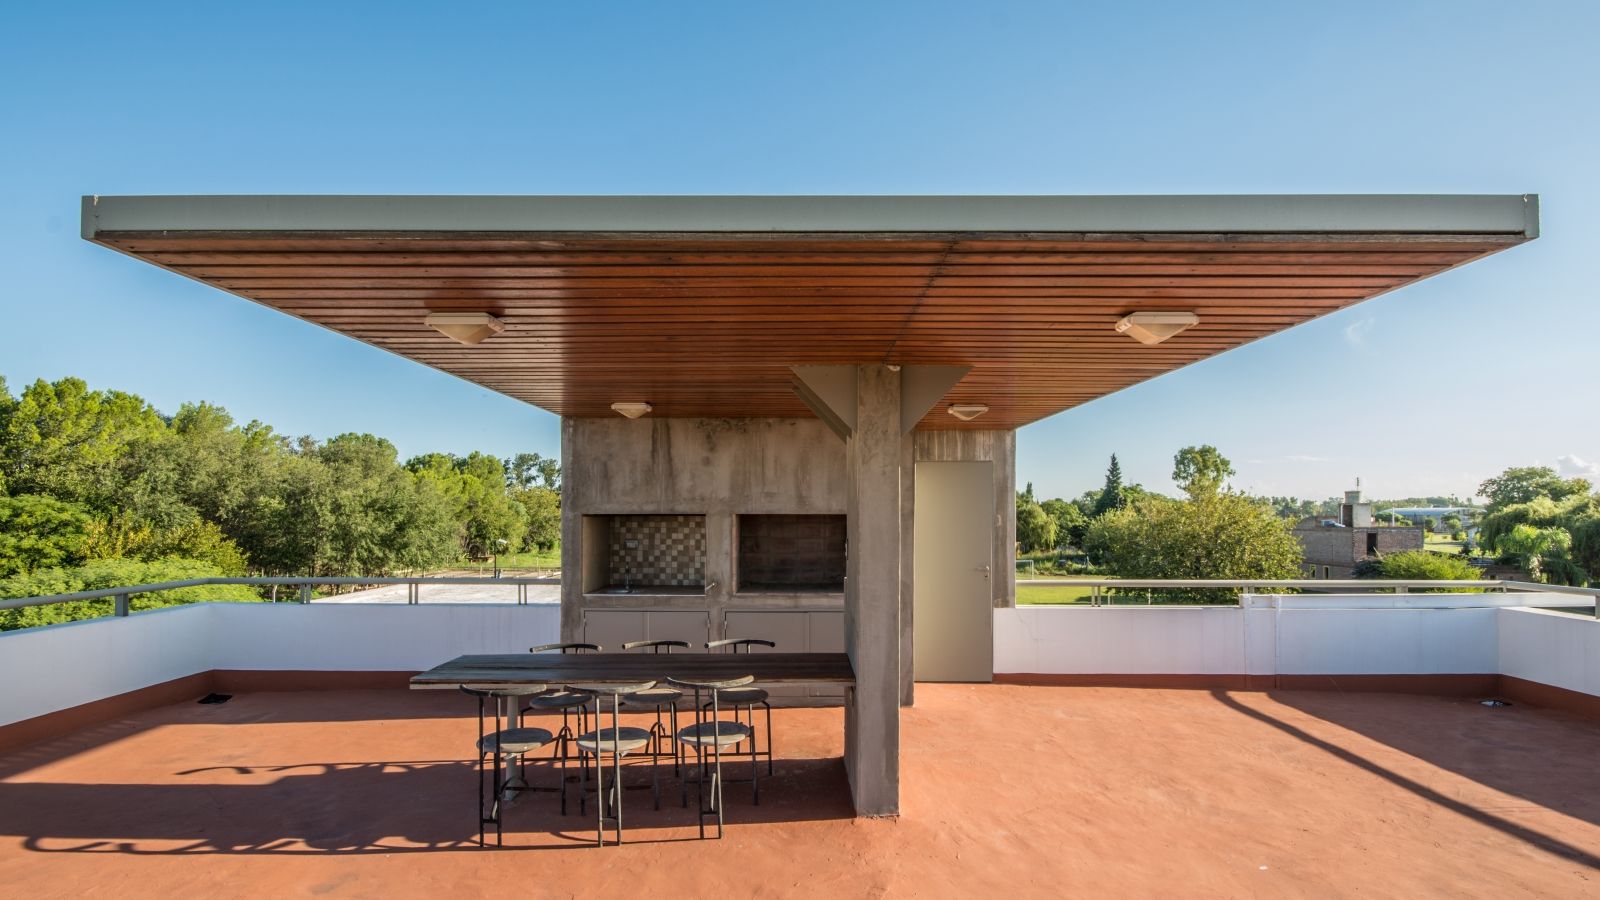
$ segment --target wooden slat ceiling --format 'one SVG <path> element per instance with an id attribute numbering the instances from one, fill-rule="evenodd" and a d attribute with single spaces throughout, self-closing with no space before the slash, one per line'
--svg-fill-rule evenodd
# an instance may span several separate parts
<path id="1" fill-rule="evenodd" d="M 972 371 L 921 423 L 930 429 L 1015 428 L 1519 243 L 1523 234 L 1049 234 L 621 235 L 170 232 L 99 232 L 97 242 L 565 416 L 612 416 L 611 402 L 648 400 L 658 416 L 811 416 L 792 391 L 790 366 L 861 363 L 970 364 Z M 1159 346 L 1143 346 L 1112 330 L 1119 317 L 1140 310 L 1194 310 L 1201 324 Z M 490 311 L 508 330 L 474 347 L 458 345 L 422 324 L 429 311 Z M 943 412 L 949 403 L 987 403 L 989 414 L 963 424 Z"/>

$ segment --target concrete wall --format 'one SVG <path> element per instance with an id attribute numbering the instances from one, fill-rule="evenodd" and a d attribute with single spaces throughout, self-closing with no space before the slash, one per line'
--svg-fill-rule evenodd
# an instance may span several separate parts
<path id="1" fill-rule="evenodd" d="M 471 653 L 525 652 L 529 647 L 559 639 L 559 608 L 553 604 L 327 605 L 218 603 L 196 604 L 0 634 L 0 683 L 10 687 L 0 694 L 0 726 L 212 670 L 299 671 L 421 671 L 460 655 Z"/>
<path id="2" fill-rule="evenodd" d="M 714 628 L 720 629 L 727 609 L 843 607 L 842 593 L 772 592 L 734 594 L 735 518 L 744 513 L 846 513 L 845 445 L 818 419 L 626 419 L 619 417 L 602 419 L 563 419 L 563 571 L 584 572 L 585 515 L 656 513 L 693 514 L 706 516 L 706 578 L 709 586 L 704 595 L 585 595 L 580 579 L 565 579 L 562 588 L 562 634 L 574 640 L 581 630 L 583 608 L 689 608 L 710 610 Z"/>

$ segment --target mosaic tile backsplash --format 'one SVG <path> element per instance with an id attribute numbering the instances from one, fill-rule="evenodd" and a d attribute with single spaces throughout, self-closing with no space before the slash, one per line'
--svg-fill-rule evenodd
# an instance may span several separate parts
<path id="1" fill-rule="evenodd" d="M 692 515 L 619 515 L 611 518 L 608 576 L 611 585 L 700 586 L 705 583 L 706 553 L 706 530 L 704 517 Z"/>

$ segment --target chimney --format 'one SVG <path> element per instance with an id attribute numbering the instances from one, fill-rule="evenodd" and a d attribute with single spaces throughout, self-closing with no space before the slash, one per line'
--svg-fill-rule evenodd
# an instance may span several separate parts
<path id="1" fill-rule="evenodd" d="M 1345 491 L 1345 501 L 1342 505 L 1340 519 L 1343 525 L 1354 528 L 1373 527 L 1374 521 L 1371 504 L 1362 501 L 1361 490 Z"/>

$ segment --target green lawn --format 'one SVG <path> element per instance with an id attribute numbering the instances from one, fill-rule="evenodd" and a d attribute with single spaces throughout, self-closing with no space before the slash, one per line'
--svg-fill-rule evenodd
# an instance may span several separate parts
<path id="1" fill-rule="evenodd" d="M 1424 534 L 1425 550 L 1442 553 L 1453 554 L 1459 553 L 1464 542 L 1451 540 L 1447 534 Z"/>
<path id="2" fill-rule="evenodd" d="M 1019 579 L 1016 583 L 1016 602 L 1021 605 L 1051 605 L 1089 603 L 1094 589 L 1090 586 L 1051 585 L 1033 584 L 1026 580 Z"/>
<path id="3" fill-rule="evenodd" d="M 546 553 L 532 552 L 513 554 L 502 554 L 497 561 L 502 569 L 559 569 L 561 565 L 560 548 L 558 547 Z M 486 562 L 470 564 L 475 568 L 487 571 L 491 568 L 491 562 Z"/>

